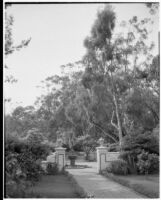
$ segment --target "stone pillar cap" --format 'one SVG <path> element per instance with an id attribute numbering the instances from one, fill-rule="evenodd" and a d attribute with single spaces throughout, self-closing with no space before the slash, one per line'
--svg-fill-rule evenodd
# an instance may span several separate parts
<path id="1" fill-rule="evenodd" d="M 106 149 L 108 148 L 105 146 L 98 146 L 100 147 L 96 147 L 96 149 L 101 149 L 99 150 L 103 149 L 101 150 Z"/>
<path id="2" fill-rule="evenodd" d="M 62 147 L 59 147 L 55 148 L 55 150 L 65 150 L 67 149 Z"/>

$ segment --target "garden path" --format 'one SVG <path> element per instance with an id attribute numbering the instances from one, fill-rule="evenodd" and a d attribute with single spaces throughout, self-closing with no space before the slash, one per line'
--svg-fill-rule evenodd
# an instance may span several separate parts
<path id="1" fill-rule="evenodd" d="M 93 195 L 95 199 L 96 198 L 146 198 L 146 197 L 142 195 L 137 193 L 131 189 L 121 185 L 97 173 L 97 163 L 95 162 L 89 162 L 77 161 L 76 159 L 76 164 L 81 165 L 88 165 L 89 167 L 90 168 L 78 169 L 66 169 L 69 173 L 73 175 L 75 179 L 78 183 L 89 195 Z"/>

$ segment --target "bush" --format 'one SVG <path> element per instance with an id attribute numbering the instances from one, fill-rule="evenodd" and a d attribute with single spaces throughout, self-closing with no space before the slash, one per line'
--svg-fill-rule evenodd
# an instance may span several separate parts
<path id="1" fill-rule="evenodd" d="M 147 131 L 143 133 L 139 132 L 133 132 L 129 135 L 126 135 L 123 139 L 123 143 L 122 147 L 123 151 L 120 156 L 121 159 L 125 160 L 128 164 L 129 169 L 131 174 L 136 174 L 138 171 L 139 170 L 137 165 L 136 164 L 138 161 L 138 155 L 142 153 L 143 150 L 149 153 L 150 154 L 155 154 L 159 155 L 159 141 L 155 135 L 151 132 L 149 131 Z M 137 164 L 141 166 L 144 162 L 140 160 L 140 164 Z M 146 164 L 147 166 L 147 161 Z"/>
<path id="2" fill-rule="evenodd" d="M 118 143 L 112 143 L 114 144 L 110 144 L 108 148 L 108 151 L 111 152 L 119 152 L 120 151 L 120 147 Z"/>
<path id="3" fill-rule="evenodd" d="M 159 171 L 159 158 L 157 154 L 150 154 L 147 152 L 146 152 L 143 150 L 141 154 L 138 155 L 138 160 L 136 165 L 137 165 L 139 173 L 142 174 L 147 174 L 154 173 Z"/>
<path id="4" fill-rule="evenodd" d="M 143 133 L 132 133 L 129 135 L 125 136 L 123 142 L 123 146 L 122 146 L 124 151 L 136 151 L 137 154 L 137 149 L 143 149 L 148 152 L 150 153 L 154 153 L 159 154 L 159 141 L 158 139 L 152 132 L 148 131 Z"/>
<path id="5" fill-rule="evenodd" d="M 138 153 L 142 151 L 139 149 L 134 150 L 136 151 L 126 151 L 120 152 L 119 159 L 121 159 L 125 161 L 126 161 L 127 164 L 129 169 L 129 173 L 132 174 L 137 174 L 137 165 L 136 167 L 137 157 Z"/>
<path id="6" fill-rule="evenodd" d="M 107 172 L 120 175 L 124 175 L 128 174 L 129 171 L 127 162 L 123 160 L 119 159 L 118 160 L 112 161 L 107 168 Z"/>
<path id="7" fill-rule="evenodd" d="M 66 148 L 66 152 L 69 152 L 70 150 L 70 148 L 68 144 L 62 144 L 62 147 L 65 148 Z"/>
<path id="8" fill-rule="evenodd" d="M 14 153 L 9 153 L 5 158 L 5 179 L 6 177 L 5 184 L 5 196 L 6 198 L 10 198 L 12 197 L 14 198 L 23 197 L 26 189 L 28 187 L 28 183 L 26 180 L 26 174 L 24 173 L 23 172 L 17 158 L 18 156 L 18 154 Z"/>
<path id="9" fill-rule="evenodd" d="M 8 197 L 18 197 L 22 198 L 25 197 L 26 193 L 26 188 L 28 187 L 28 183 L 29 183 L 33 184 L 34 182 L 39 180 L 43 171 L 41 167 L 41 159 L 45 158 L 48 153 L 49 153 L 49 149 L 47 145 L 38 144 L 32 145 L 23 141 L 14 138 L 10 138 L 6 140 L 5 149 L 5 168 L 6 182 L 5 180 L 6 188 L 6 192 L 5 196 Z"/>
<path id="10" fill-rule="evenodd" d="M 38 144 L 32 145 L 34 144 L 29 144 L 24 141 L 18 140 L 20 141 L 9 140 L 11 141 L 7 141 L 5 147 L 5 153 L 6 155 L 10 153 L 10 152 L 20 154 L 27 152 L 31 152 L 35 160 L 39 159 L 43 159 L 46 158 L 46 157 L 49 153 L 51 149 L 51 147 L 46 144 Z"/>
<path id="11" fill-rule="evenodd" d="M 51 149 L 48 145 L 44 144 L 37 144 L 35 145 L 29 145 L 29 151 L 31 151 L 33 155 L 34 157 L 35 155 L 35 160 L 40 159 L 46 159 L 47 155 L 49 155 L 49 154 L 51 150 Z"/>
<path id="12" fill-rule="evenodd" d="M 77 143 L 73 146 L 73 150 L 78 152 L 82 152 L 83 151 L 83 147 L 81 143 Z"/>
<path id="13" fill-rule="evenodd" d="M 43 172 L 43 171 L 40 164 L 37 162 L 36 161 L 35 157 L 32 153 L 31 151 L 28 151 L 24 152 L 18 155 L 18 159 L 17 157 L 19 163 L 21 167 L 21 169 L 26 175 L 26 179 L 32 181 L 32 182 L 37 181 L 38 181 L 41 176 L 41 175 Z"/>
<path id="14" fill-rule="evenodd" d="M 47 173 L 50 175 L 56 175 L 58 172 L 58 168 L 56 163 L 48 163 L 47 166 Z"/>
<path id="15" fill-rule="evenodd" d="M 50 150 L 49 149 L 46 145 L 38 144 L 40 145 L 36 144 L 34 145 L 26 144 L 25 141 L 9 141 L 9 143 L 7 142 L 5 151 L 7 162 L 6 161 L 6 166 L 8 169 L 10 165 L 10 161 L 11 163 L 13 159 L 11 159 L 9 155 L 13 155 L 16 156 L 16 160 L 17 164 L 22 172 L 26 176 L 26 180 L 35 181 L 39 180 L 39 177 L 40 179 L 42 173 L 42 169 L 40 164 L 40 160 L 46 158 L 46 157 L 49 153 Z"/>

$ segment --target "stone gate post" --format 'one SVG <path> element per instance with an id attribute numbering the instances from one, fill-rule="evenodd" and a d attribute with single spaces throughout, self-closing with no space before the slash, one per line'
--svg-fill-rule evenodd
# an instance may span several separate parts
<path id="1" fill-rule="evenodd" d="M 106 161 L 107 147 L 105 147 L 103 143 L 104 143 L 104 142 L 103 138 L 101 138 L 99 139 L 100 145 L 101 146 L 97 147 L 97 172 L 100 173 L 102 173 L 100 172 L 106 168 Z"/>
<path id="2" fill-rule="evenodd" d="M 55 148 L 56 152 L 56 162 L 58 166 L 58 170 L 61 171 L 64 169 L 65 165 L 65 152 L 66 148 L 61 147 L 61 143 L 60 145 L 61 141 L 59 144 L 59 147 Z"/>

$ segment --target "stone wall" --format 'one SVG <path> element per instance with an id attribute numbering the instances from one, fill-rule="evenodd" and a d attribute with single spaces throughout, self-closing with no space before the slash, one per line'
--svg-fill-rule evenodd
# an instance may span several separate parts
<path id="1" fill-rule="evenodd" d="M 98 173 L 101 173 L 102 170 L 106 169 L 108 165 L 109 165 L 111 161 L 117 160 L 120 153 L 118 152 L 108 152 L 107 147 L 106 147 L 100 146 L 102 147 L 97 147 L 97 169 Z"/>

